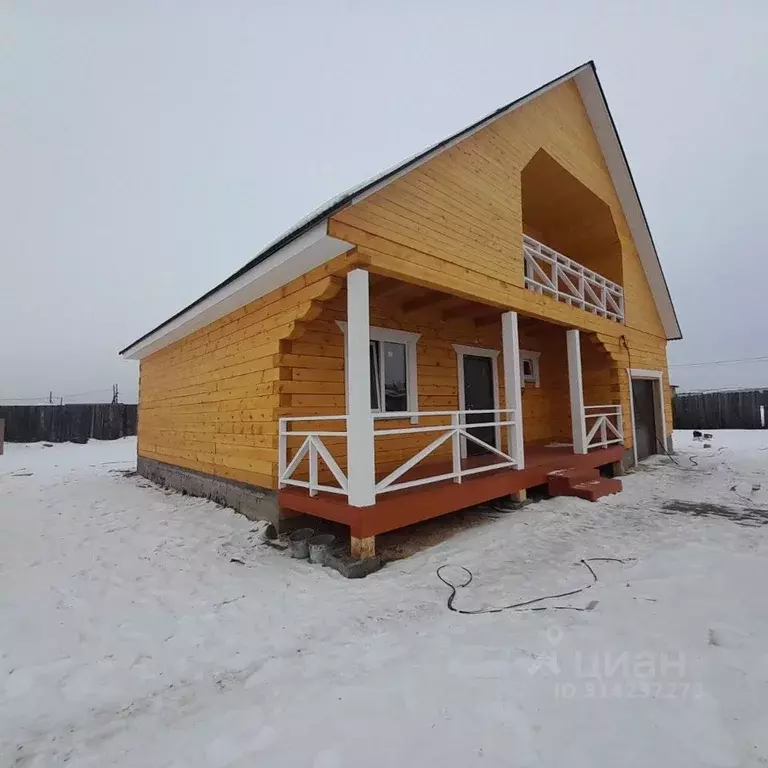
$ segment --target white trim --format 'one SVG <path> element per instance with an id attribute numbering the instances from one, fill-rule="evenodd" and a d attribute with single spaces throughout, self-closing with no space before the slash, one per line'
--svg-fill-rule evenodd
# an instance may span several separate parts
<path id="1" fill-rule="evenodd" d="M 327 222 L 323 221 L 239 277 L 196 305 L 185 310 L 181 315 L 123 351 L 122 356 L 127 359 L 141 359 L 280 287 L 351 249 L 353 245 L 327 235 Z"/>
<path id="2" fill-rule="evenodd" d="M 507 426 L 507 450 L 518 462 L 517 469 L 525 469 L 522 409 L 522 398 L 521 393 L 523 384 L 522 369 L 522 359 L 524 352 L 519 347 L 518 317 L 516 312 L 504 312 L 501 317 L 502 333 L 503 361 L 506 403 L 507 407 L 514 409 L 514 424 Z"/>
<path id="3" fill-rule="evenodd" d="M 656 382 L 654 394 L 655 425 L 657 436 L 662 442 L 666 451 L 666 439 L 667 441 L 663 376 L 663 371 L 647 369 L 631 369 L 626 369 L 628 378 L 629 390 L 630 422 L 631 420 L 633 462 L 634 466 L 638 465 L 636 438 L 634 399 L 632 385 L 632 379 L 649 380 Z"/>
<path id="4" fill-rule="evenodd" d="M 584 404 L 582 370 L 580 350 L 580 333 L 578 329 L 570 329 L 566 331 L 567 341 L 567 354 L 571 419 L 572 425 L 572 437 L 575 454 L 586 454 L 588 450 L 585 419 L 584 414 Z"/>
<path id="5" fill-rule="evenodd" d="M 533 370 L 533 379 L 527 382 L 532 384 L 536 388 L 540 388 L 540 352 L 520 349 L 519 351 L 520 365 L 520 374 L 519 379 L 521 388 L 525 387 L 526 381 L 523 364 L 523 362 L 527 359 L 531 362 Z"/>
<path id="6" fill-rule="evenodd" d="M 373 340 L 387 341 L 399 343 L 416 343 L 421 337 L 420 333 L 405 331 L 401 330 L 375 326 L 370 326 L 370 338 Z M 347 321 L 336 320 L 337 324 L 346 335 Z"/>
<path id="7" fill-rule="evenodd" d="M 498 357 L 501 351 L 492 349 L 458 344 L 453 344 L 457 357 L 457 371 L 458 389 L 459 411 L 466 412 L 464 381 L 464 355 L 490 358 L 492 362 L 493 393 L 494 401 L 493 410 L 500 409 L 499 398 Z M 501 449 L 501 427 L 496 424 L 495 433 L 496 449 Z M 461 441 L 461 458 L 467 458 L 467 445 L 466 438 L 462 436 Z M 521 417 L 519 413 L 515 415 L 516 420 Z M 463 423 L 467 423 L 465 417 Z"/>
<path id="8" fill-rule="evenodd" d="M 574 79 L 600 147 L 629 228 L 659 313 L 668 340 L 682 338 L 681 332 L 659 259 L 626 158 L 595 72 L 589 68 L 574 73 Z M 629 311 L 631 316 L 632 306 L 630 301 Z"/>
<path id="9" fill-rule="evenodd" d="M 478 347 L 467 345 L 454 344 L 453 347 L 457 354 L 461 354 L 462 355 L 467 354 L 475 356 L 490 357 L 495 359 L 499 356 L 500 350 Z"/>
<path id="10" fill-rule="evenodd" d="M 347 274 L 347 310 L 348 326 L 346 335 L 348 383 L 348 396 L 346 404 L 347 418 L 347 479 L 349 504 L 356 507 L 367 507 L 375 504 L 375 471 L 374 424 L 370 406 L 369 330 L 370 326 L 369 305 L 369 276 L 367 270 L 355 269 Z"/>
<path id="11" fill-rule="evenodd" d="M 643 369 L 627 369 L 631 376 L 638 379 L 663 379 L 663 372 L 659 370 Z"/>
<path id="12" fill-rule="evenodd" d="M 406 348 L 407 404 L 406 412 L 418 412 L 418 383 L 417 360 L 417 344 L 422 335 L 418 333 L 374 326 L 369 326 L 369 340 L 386 341 L 404 344 Z M 347 373 L 349 369 L 347 358 L 347 321 L 336 320 L 337 324 L 344 334 L 345 366 L 345 390 L 346 402 L 348 402 L 349 383 Z M 402 413 L 371 410 L 374 414 L 390 418 L 403 418 Z M 412 424 L 418 423 L 418 416 L 410 416 Z"/>

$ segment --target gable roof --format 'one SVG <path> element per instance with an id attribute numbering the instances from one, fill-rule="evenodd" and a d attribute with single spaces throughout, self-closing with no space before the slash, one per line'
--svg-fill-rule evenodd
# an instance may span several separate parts
<path id="1" fill-rule="evenodd" d="M 301 220 L 233 274 L 195 301 L 120 351 L 123 357 L 138 359 L 184 336 L 268 292 L 241 292 L 238 287 L 261 278 L 264 274 L 264 263 L 280 255 L 288 256 L 313 247 L 330 259 L 348 248 L 335 249 L 329 242 L 334 238 L 323 237 L 328 219 L 341 210 L 356 203 L 507 114 L 560 85 L 573 80 L 577 86 L 626 217 L 655 301 L 668 340 L 682 339 L 681 330 L 644 210 L 622 145 L 593 61 L 589 61 L 500 108 L 469 126 L 414 156 L 334 198 Z M 242 298 L 239 304 L 235 294 Z"/>

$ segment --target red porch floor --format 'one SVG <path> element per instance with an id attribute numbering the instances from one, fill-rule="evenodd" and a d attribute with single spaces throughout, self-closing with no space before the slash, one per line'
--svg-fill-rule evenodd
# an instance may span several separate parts
<path id="1" fill-rule="evenodd" d="M 569 447 L 553 447 L 538 445 L 526 445 L 525 450 L 526 467 L 522 470 L 503 469 L 469 476 L 459 484 L 449 480 L 380 495 L 374 506 L 363 508 L 349 506 L 343 496 L 320 492 L 316 497 L 310 497 L 306 489 L 291 487 L 278 491 L 278 504 L 283 508 L 348 525 L 352 536 L 364 538 L 400 528 L 540 485 L 546 484 L 549 473 L 555 470 L 573 468 L 583 469 L 601 467 L 621 460 L 624 450 L 622 445 L 593 450 L 584 455 L 574 454 Z M 425 468 L 417 467 L 401 479 L 412 480 L 427 473 L 438 474 L 438 469 L 432 464 Z M 495 456 L 465 459 L 463 464 L 469 468 L 483 463 L 499 461 Z"/>

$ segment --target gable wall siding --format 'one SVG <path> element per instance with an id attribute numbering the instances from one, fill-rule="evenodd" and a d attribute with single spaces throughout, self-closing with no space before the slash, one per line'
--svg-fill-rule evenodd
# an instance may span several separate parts
<path id="1" fill-rule="evenodd" d="M 372 270 L 497 306 L 600 334 L 617 368 L 627 368 L 630 355 L 632 367 L 662 370 L 668 385 L 665 335 L 645 274 L 596 138 L 575 84 L 566 83 L 548 92 L 463 141 L 360 202 L 336 214 L 329 223 L 329 233 L 356 244 Z M 541 147 L 610 207 L 622 249 L 622 281 L 625 292 L 626 324 L 615 323 L 523 288 L 521 170 Z M 625 421 L 629 425 L 629 389 L 625 375 L 615 374 L 612 386 L 620 392 Z M 667 423 L 671 431 L 671 400 L 666 395 Z M 625 334 L 631 355 L 618 340 Z M 632 445 L 629 430 L 626 445 Z"/>
<path id="2" fill-rule="evenodd" d="M 351 262 L 354 254 L 340 257 L 143 359 L 140 368 L 138 435 L 138 456 L 266 488 L 276 488 L 277 444 L 277 419 L 279 408 L 286 401 L 280 386 L 281 370 L 279 365 L 282 341 L 302 332 L 304 323 L 318 313 L 322 302 L 340 289 L 342 281 L 331 274 Z"/>

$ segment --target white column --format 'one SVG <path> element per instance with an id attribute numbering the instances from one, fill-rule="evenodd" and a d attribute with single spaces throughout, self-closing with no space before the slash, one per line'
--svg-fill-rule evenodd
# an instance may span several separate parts
<path id="1" fill-rule="evenodd" d="M 370 343 L 369 292 L 369 276 L 366 270 L 356 269 L 347 275 L 347 346 L 346 371 L 347 393 L 347 439 L 348 501 L 350 505 L 360 507 L 372 506 L 375 502 L 374 424 L 371 411 L 369 347 Z"/>
<path id="2" fill-rule="evenodd" d="M 517 469 L 524 469 L 523 419 L 522 408 L 518 321 L 517 313 L 510 311 L 502 314 L 502 345 L 506 402 L 508 408 L 514 409 L 514 424 L 507 428 L 508 448 L 511 456 L 518 461 Z"/>
<path id="3" fill-rule="evenodd" d="M 587 452 L 582 373 L 580 350 L 580 333 L 578 329 L 569 329 L 567 333 L 567 351 L 571 417 L 574 452 L 578 454 L 586 454 Z"/>

